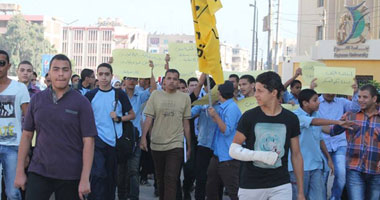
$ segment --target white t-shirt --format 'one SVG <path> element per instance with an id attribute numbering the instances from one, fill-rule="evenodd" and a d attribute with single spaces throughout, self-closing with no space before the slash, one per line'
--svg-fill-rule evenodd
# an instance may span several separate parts
<path id="1" fill-rule="evenodd" d="M 19 145 L 22 133 L 22 112 L 21 105 L 25 103 L 29 103 L 30 100 L 29 93 L 25 85 L 16 81 L 12 80 L 8 87 L 4 91 L 0 93 L 0 145 L 15 146 Z"/>

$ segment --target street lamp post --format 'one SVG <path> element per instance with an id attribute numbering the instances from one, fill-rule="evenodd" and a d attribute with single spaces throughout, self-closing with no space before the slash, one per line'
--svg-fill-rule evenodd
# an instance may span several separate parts
<path id="1" fill-rule="evenodd" d="M 253 23 L 253 31 L 252 44 L 251 61 L 251 70 L 256 70 L 256 66 L 255 55 L 254 57 L 255 53 L 255 41 L 257 38 L 256 21 L 256 12 L 257 14 L 256 0 L 255 0 L 254 4 L 249 4 L 249 6 L 254 8 Z"/>

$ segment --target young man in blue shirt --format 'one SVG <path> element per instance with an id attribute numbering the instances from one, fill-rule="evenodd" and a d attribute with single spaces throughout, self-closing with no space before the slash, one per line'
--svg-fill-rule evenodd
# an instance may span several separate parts
<path id="1" fill-rule="evenodd" d="M 115 199 L 117 165 L 115 145 L 116 147 L 116 134 L 117 138 L 121 137 L 123 130 L 121 121 L 127 121 L 135 119 L 135 115 L 127 95 L 124 91 L 114 89 L 111 85 L 113 74 L 112 66 L 107 63 L 102 63 L 97 68 L 97 76 L 99 80 L 99 88 L 98 88 L 86 93 L 86 97 L 90 100 L 95 117 L 95 121 L 98 133 L 98 137 L 95 138 L 95 146 L 94 161 L 91 173 L 91 185 L 92 191 L 89 196 L 89 200 L 94 200 Z M 118 102 L 115 101 L 115 92 L 118 92 Z M 116 104 L 116 111 L 114 110 Z"/>
<path id="2" fill-rule="evenodd" d="M 139 198 L 139 172 L 140 162 L 141 150 L 138 142 L 138 146 L 132 156 L 128 159 L 126 163 L 120 164 L 118 166 L 118 194 L 119 200 L 125 200 L 128 198 L 134 200 Z M 132 106 L 133 111 L 135 112 L 136 118 L 132 120 L 133 125 L 137 128 L 139 132 L 139 136 L 138 140 L 139 142 L 142 134 L 141 122 L 142 124 L 142 114 L 143 104 L 148 101 L 150 95 L 157 87 L 153 73 L 153 62 L 150 61 L 151 72 L 152 70 L 150 81 L 150 88 L 146 90 L 137 90 L 136 86 L 138 82 L 138 78 L 132 77 L 127 77 L 124 81 L 126 87 L 125 91 Z"/>
<path id="3" fill-rule="evenodd" d="M 240 162 L 230 157 L 229 152 L 229 148 L 236 132 L 237 122 L 239 121 L 241 114 L 240 110 L 234 100 L 234 84 L 230 81 L 224 81 L 226 82 L 218 87 L 219 95 L 218 93 L 220 105 L 218 114 L 212 106 L 208 110 L 209 114 L 218 127 L 215 134 L 212 146 L 214 154 L 210 161 L 207 174 L 206 195 L 208 200 L 218 199 L 219 195 L 219 190 L 221 183 L 225 186 L 231 199 L 235 200 L 239 199 L 237 195 L 239 182 L 239 172 Z"/>
<path id="4" fill-rule="evenodd" d="M 306 198 L 311 200 L 326 199 L 327 197 L 323 174 L 327 167 L 324 163 L 324 155 L 328 161 L 328 166 L 331 170 L 332 175 L 334 172 L 334 167 L 333 162 L 328 152 L 322 136 L 322 126 L 329 125 L 335 125 L 335 124 L 348 127 L 349 122 L 334 120 L 328 120 L 320 118 L 318 111 L 320 102 L 319 101 L 317 93 L 311 89 L 304 89 L 299 94 L 298 99 L 300 104 L 300 108 L 294 111 L 298 118 L 300 123 L 301 132 L 300 137 L 300 146 L 304 161 L 304 193 Z M 298 192 L 297 187 L 296 180 L 291 162 L 289 164 L 290 178 L 292 183 L 293 199 L 295 200 Z"/>
<path id="5" fill-rule="evenodd" d="M 345 165 L 346 161 L 347 141 L 346 136 L 343 134 L 333 137 L 327 134 L 323 134 L 324 141 L 332 159 L 335 167 L 334 174 L 335 175 L 333 185 L 331 191 L 331 200 L 335 200 L 341 198 L 346 181 L 346 169 Z M 360 106 L 358 102 L 358 86 L 356 82 L 352 86 L 354 92 L 351 101 L 346 98 L 336 97 L 336 94 L 322 94 L 319 98 L 320 103 L 319 110 L 319 114 L 321 118 L 325 119 L 334 120 L 338 120 L 342 117 L 344 113 L 349 112 L 356 112 L 360 111 Z M 317 87 L 314 80 L 311 85 L 311 89 Z M 325 175 L 325 180 L 326 186 L 328 179 L 328 172 Z"/>

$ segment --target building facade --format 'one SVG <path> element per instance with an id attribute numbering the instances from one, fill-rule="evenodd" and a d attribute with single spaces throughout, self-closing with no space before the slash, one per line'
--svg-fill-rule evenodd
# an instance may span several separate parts
<path id="1" fill-rule="evenodd" d="M 307 1 L 299 0 L 298 4 L 299 8 L 298 17 L 298 25 L 297 48 L 297 56 L 311 55 L 311 50 L 317 41 L 324 40 L 336 40 L 338 35 L 343 33 L 338 27 L 342 25 L 342 21 L 344 24 L 344 18 L 349 16 L 344 14 L 348 12 L 346 6 L 355 6 L 365 2 L 361 10 L 365 6 L 368 14 L 366 16 L 370 25 L 370 29 L 366 38 L 368 40 L 376 40 L 380 39 L 380 1 L 376 0 L 333 0 L 335 1 L 327 0 L 309 0 Z"/>
<path id="2" fill-rule="evenodd" d="M 66 55 L 73 60 L 73 64 L 75 67 L 75 73 L 78 74 L 85 68 L 93 69 L 95 71 L 98 64 L 106 62 L 109 62 L 112 56 L 114 33 L 114 27 L 63 27 L 62 48 L 62 53 Z"/>

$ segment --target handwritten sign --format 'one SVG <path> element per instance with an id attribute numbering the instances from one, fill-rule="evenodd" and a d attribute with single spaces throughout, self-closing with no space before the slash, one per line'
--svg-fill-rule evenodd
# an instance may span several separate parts
<path id="1" fill-rule="evenodd" d="M 251 71 L 241 72 L 227 71 L 223 71 L 225 81 L 226 80 L 228 80 L 230 75 L 233 74 L 235 74 L 239 76 L 240 77 L 244 75 L 251 75 L 255 78 L 262 73 L 269 71 L 267 70 L 259 70 L 257 71 Z"/>
<path id="2" fill-rule="evenodd" d="M 197 51 L 196 47 L 194 43 L 169 43 L 169 51 L 171 59 L 170 64 L 170 68 L 177 69 L 180 73 L 180 78 L 182 78 L 186 80 L 191 77 L 196 77 L 196 73 L 195 73 L 198 68 L 198 60 Z"/>
<path id="3" fill-rule="evenodd" d="M 112 64 L 114 74 L 119 76 L 120 77 L 126 76 L 129 77 L 143 78 L 147 78 L 151 77 L 151 69 L 149 66 L 149 61 L 147 57 L 147 53 L 146 52 L 141 50 L 125 49 L 115 49 L 112 53 L 114 62 Z"/>
<path id="4" fill-rule="evenodd" d="M 237 102 L 237 104 L 242 114 L 247 111 L 258 106 L 257 101 L 255 97 L 247 97 L 249 98 L 245 98 Z"/>
<path id="5" fill-rule="evenodd" d="M 308 86 L 309 86 L 311 82 L 314 78 L 315 77 L 314 72 L 314 67 L 321 67 L 326 65 L 324 63 L 309 61 L 311 62 L 301 62 L 300 64 L 300 68 L 302 68 L 302 75 L 303 85 Z"/>
<path id="6" fill-rule="evenodd" d="M 319 93 L 335 94 L 348 95 L 353 95 L 353 90 L 352 85 L 354 84 L 354 80 L 356 72 L 355 68 L 332 67 L 315 67 L 314 70 L 314 74 L 317 79 L 316 84 L 317 82 L 317 87 L 314 89 Z"/>
<path id="7" fill-rule="evenodd" d="M 192 105 L 205 105 L 209 104 L 209 96 L 208 94 L 202 97 L 202 98 L 198 100 L 193 102 Z M 216 85 L 211 91 L 212 102 L 216 102 L 218 99 L 218 85 Z"/>

